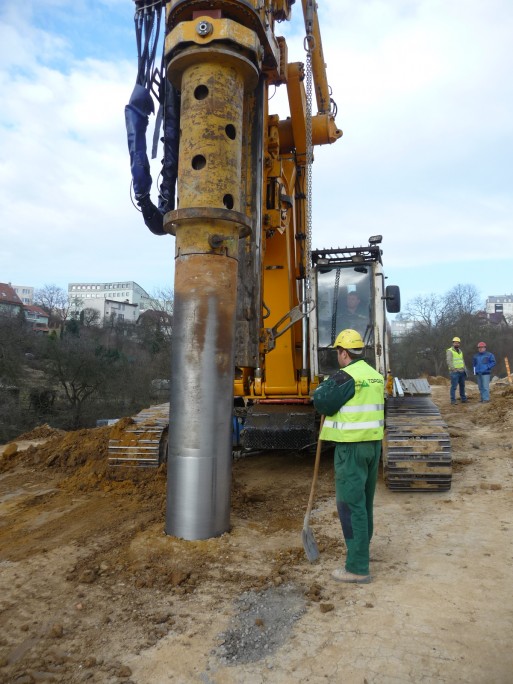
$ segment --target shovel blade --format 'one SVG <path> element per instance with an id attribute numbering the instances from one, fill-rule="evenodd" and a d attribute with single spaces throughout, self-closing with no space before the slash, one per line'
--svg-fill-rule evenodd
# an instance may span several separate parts
<path id="1" fill-rule="evenodd" d="M 317 544 L 314 537 L 312 529 L 309 527 L 304 527 L 302 531 L 302 539 L 304 550 L 308 560 L 311 562 L 315 562 L 319 557 L 319 552 Z"/>

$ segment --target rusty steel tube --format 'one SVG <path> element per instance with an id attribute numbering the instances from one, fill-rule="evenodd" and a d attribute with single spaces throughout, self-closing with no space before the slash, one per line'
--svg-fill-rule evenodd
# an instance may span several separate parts
<path id="1" fill-rule="evenodd" d="M 204 255 L 189 255 L 177 259 L 175 274 L 175 299 L 171 370 L 171 386 L 166 533 L 189 540 L 211 538 L 229 530 L 231 470 L 231 422 L 233 399 L 233 344 L 235 301 L 228 293 L 235 292 L 237 268 L 236 260 L 216 257 L 205 259 Z"/>
<path id="2" fill-rule="evenodd" d="M 242 131 L 244 90 L 249 81 L 257 81 L 256 69 L 244 58 L 225 48 L 204 47 L 185 50 L 170 62 L 167 73 L 171 80 L 180 79 L 181 107 L 178 186 L 179 208 L 165 216 L 165 228 L 176 235 L 174 318 L 171 361 L 171 384 L 167 493 L 166 534 L 189 540 L 206 539 L 227 532 L 230 526 L 230 509 L 234 352 L 239 236 L 247 234 L 241 188 Z"/>

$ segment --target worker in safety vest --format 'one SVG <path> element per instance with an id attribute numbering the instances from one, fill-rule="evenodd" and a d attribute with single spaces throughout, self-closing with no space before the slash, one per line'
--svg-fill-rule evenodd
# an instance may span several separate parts
<path id="1" fill-rule="evenodd" d="M 451 404 L 456 404 L 456 387 L 459 387 L 459 392 L 462 403 L 468 402 L 465 390 L 465 380 L 467 376 L 463 354 L 460 348 L 461 342 L 460 337 L 454 337 L 452 341 L 452 346 L 446 351 L 446 358 L 451 381 L 450 390 L 450 396 Z"/>
<path id="2" fill-rule="evenodd" d="M 336 442 L 334 461 L 337 508 L 347 548 L 345 569 L 337 568 L 332 574 L 333 579 L 344 582 L 368 583 L 372 580 L 369 571 L 369 547 L 373 532 L 373 502 L 376 485 L 384 426 L 384 380 L 381 374 L 363 360 L 364 343 L 360 334 L 350 328 L 339 333 L 334 344 L 337 350 L 340 370 L 320 385 L 314 393 L 313 400 L 316 408 L 325 418 L 320 439 Z"/>

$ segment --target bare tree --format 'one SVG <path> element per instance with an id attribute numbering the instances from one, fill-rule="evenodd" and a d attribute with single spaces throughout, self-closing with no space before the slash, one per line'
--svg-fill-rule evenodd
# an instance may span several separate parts
<path id="1" fill-rule="evenodd" d="M 94 395 L 107 390 L 108 386 L 114 381 L 121 371 L 121 355 L 115 350 L 109 350 L 96 344 L 95 340 L 90 340 L 74 335 L 67 335 L 62 339 L 48 340 L 48 353 L 52 375 L 61 386 L 72 413 L 72 428 L 80 427 L 83 408 L 86 403 L 91 400 Z"/>
<path id="2" fill-rule="evenodd" d="M 151 304 L 150 308 L 155 311 L 167 314 L 169 316 L 173 317 L 174 305 L 174 291 L 172 287 L 168 287 L 166 288 L 158 288 L 153 291 L 152 296 Z"/>
<path id="3" fill-rule="evenodd" d="M 34 297 L 34 302 L 45 310 L 50 316 L 55 315 L 61 310 L 67 306 L 68 302 L 68 294 L 61 288 L 54 284 L 48 284 L 39 289 L 36 289 Z"/>
<path id="4" fill-rule="evenodd" d="M 414 377 L 421 374 L 440 375 L 446 373 L 445 353 L 455 335 L 462 339 L 463 350 L 467 349 L 468 363 L 470 363 L 471 353 L 483 326 L 478 316 L 479 306 L 479 294 L 474 285 L 457 285 L 443 295 L 432 294 L 418 297 L 409 302 L 405 310 L 406 315 L 416 322 L 411 332 L 404 336 L 394 344 L 393 354 L 399 371 Z"/>
<path id="5" fill-rule="evenodd" d="M 172 335 L 174 301 L 174 292 L 172 288 L 161 288 L 153 291 L 151 302 L 147 310 L 142 313 L 139 318 L 137 323 L 137 327 L 139 338 L 143 345 L 154 354 L 164 350 L 168 351 L 170 347 Z"/>
<path id="6" fill-rule="evenodd" d="M 447 320 L 447 304 L 444 296 L 438 295 L 432 293 L 425 296 L 418 296 L 408 303 L 405 309 L 404 313 L 409 319 L 414 320 L 428 329 L 439 326 Z"/>
<path id="7" fill-rule="evenodd" d="M 466 315 L 473 315 L 483 306 L 480 300 L 479 293 L 474 285 L 468 284 L 464 285 L 458 285 L 452 288 L 444 297 L 446 310 L 448 314 L 453 318 L 457 318 Z"/>
<path id="8" fill-rule="evenodd" d="M 89 307 L 85 307 L 80 313 L 80 322 L 86 327 L 99 326 L 101 321 L 101 316 L 100 312 L 96 309 Z"/>
<path id="9" fill-rule="evenodd" d="M 26 343 L 28 333 L 23 313 L 21 312 L 12 315 L 0 315 L 0 384 L 8 384 L 17 383 L 22 374 L 24 346 Z"/>
<path id="10" fill-rule="evenodd" d="M 65 323 L 71 315 L 77 315 L 83 303 L 80 298 L 69 298 L 67 292 L 62 288 L 54 284 L 48 284 L 35 291 L 34 300 L 35 304 L 40 306 L 49 314 L 51 322 Z"/>

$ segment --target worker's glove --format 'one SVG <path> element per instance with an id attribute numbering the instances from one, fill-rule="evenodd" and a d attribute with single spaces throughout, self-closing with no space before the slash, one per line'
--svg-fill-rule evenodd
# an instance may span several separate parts
<path id="1" fill-rule="evenodd" d="M 334 381 L 337 385 L 341 385 L 347 382 L 351 377 L 348 373 L 341 369 L 332 375 L 331 375 L 329 379 Z"/>
<path id="2" fill-rule="evenodd" d="M 316 389 L 313 395 L 313 400 L 316 410 L 322 415 L 331 416 L 335 414 L 347 399 L 347 388 L 342 386 L 352 377 L 345 372 L 341 370 L 331 376 Z"/>

